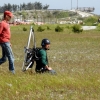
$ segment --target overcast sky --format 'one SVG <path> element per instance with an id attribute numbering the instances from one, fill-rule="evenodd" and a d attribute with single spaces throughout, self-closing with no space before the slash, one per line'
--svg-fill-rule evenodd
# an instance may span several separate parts
<path id="1" fill-rule="evenodd" d="M 45 5 L 48 4 L 49 5 L 49 9 L 59 9 L 70 10 L 71 8 L 71 1 L 72 1 L 72 7 L 75 8 L 77 7 L 77 4 L 79 8 L 80 7 L 94 7 L 95 9 L 94 13 L 100 15 L 100 2 L 99 4 L 100 0 L 39 0 L 35 1 L 37 0 L 1 0 L 0 5 L 1 6 L 5 5 L 3 4 L 9 4 L 7 3 L 13 4 L 17 4 L 17 5 L 25 3 L 27 3 L 32 2 L 30 3 L 39 2 L 43 4 L 41 5 Z M 78 1 L 78 4 L 77 3 Z"/>

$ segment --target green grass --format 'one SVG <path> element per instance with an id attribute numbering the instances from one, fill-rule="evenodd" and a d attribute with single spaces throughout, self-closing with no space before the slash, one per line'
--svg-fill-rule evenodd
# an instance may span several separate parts
<path id="1" fill-rule="evenodd" d="M 24 57 L 24 47 L 26 46 L 28 39 L 29 34 L 30 26 L 26 25 L 25 27 L 29 30 L 23 32 L 23 25 L 20 26 L 12 26 L 11 28 L 12 36 L 11 40 L 13 52 L 14 52 L 16 73 L 15 75 L 10 74 L 8 70 L 8 62 L 7 62 L 2 65 L 0 65 L 0 100 L 99 100 L 100 98 L 100 35 L 99 31 L 91 30 L 93 31 L 84 31 L 83 33 L 77 34 L 72 33 L 71 30 L 64 28 L 64 32 L 56 33 L 53 29 L 57 26 L 55 25 L 49 26 L 51 30 L 46 30 L 43 32 L 36 32 L 37 26 L 34 26 L 37 46 L 39 47 L 43 38 L 48 38 L 51 42 L 51 48 L 48 52 L 49 64 L 57 73 L 57 75 L 41 74 L 36 74 L 34 70 L 35 69 L 35 65 L 34 65 L 32 70 L 29 69 L 29 70 L 24 73 L 21 70 Z M 32 44 L 31 42 L 31 46 L 32 48 Z M 42 26 L 45 27 L 47 26 Z M 67 26 L 62 26 L 65 27 Z"/>

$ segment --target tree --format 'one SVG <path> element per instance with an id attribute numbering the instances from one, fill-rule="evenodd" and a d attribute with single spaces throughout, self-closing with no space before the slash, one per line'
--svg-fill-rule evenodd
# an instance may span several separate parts
<path id="1" fill-rule="evenodd" d="M 17 5 L 14 5 L 13 3 L 12 8 L 14 12 L 17 11 Z"/>
<path id="2" fill-rule="evenodd" d="M 49 4 L 48 6 L 47 4 L 43 6 L 43 9 L 46 10 L 49 8 Z"/>
<path id="3" fill-rule="evenodd" d="M 27 6 L 28 10 L 32 10 L 34 7 L 33 2 L 32 4 L 31 2 L 27 4 Z"/>
<path id="4" fill-rule="evenodd" d="M 0 13 L 1 13 L 5 12 L 3 11 L 4 7 L 0 7 Z"/>
<path id="5" fill-rule="evenodd" d="M 27 10 L 27 6 L 24 2 L 22 5 L 22 9 L 25 10 Z"/>
<path id="6" fill-rule="evenodd" d="M 9 2 L 8 4 L 4 4 L 3 9 L 3 11 L 7 10 L 12 11 L 12 6 Z"/>
<path id="7" fill-rule="evenodd" d="M 43 6 L 42 3 L 38 2 L 35 2 L 33 3 L 30 2 L 26 4 L 25 3 L 18 5 L 15 4 L 11 5 L 10 3 L 6 4 L 3 4 L 5 5 L 0 7 L 0 11 L 1 13 L 5 11 L 6 10 L 14 11 L 18 11 L 21 10 L 19 11 L 24 10 L 31 10 L 35 9 L 35 10 L 48 9 L 49 5 L 47 5 L 47 4 Z"/>
<path id="8" fill-rule="evenodd" d="M 12 11 L 12 6 L 9 2 L 8 4 L 7 7 L 8 5 L 8 10 Z"/>
<path id="9" fill-rule="evenodd" d="M 39 2 L 35 2 L 34 4 L 34 8 L 37 10 L 41 10 L 42 8 L 42 4 Z"/>

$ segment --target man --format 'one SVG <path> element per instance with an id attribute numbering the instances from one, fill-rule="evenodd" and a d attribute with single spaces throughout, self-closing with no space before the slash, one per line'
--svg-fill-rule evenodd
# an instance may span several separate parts
<path id="1" fill-rule="evenodd" d="M 6 11 L 5 10 L 3 19 L 0 23 L 0 43 L 2 50 L 2 58 L 0 60 L 0 65 L 6 61 L 8 57 L 9 65 L 9 71 L 13 73 L 14 74 L 15 74 L 14 65 L 14 57 L 11 47 L 10 40 L 11 36 L 9 23 L 8 23 L 10 20 L 12 16 L 13 18 L 13 14 L 9 11 Z"/>
<path id="2" fill-rule="evenodd" d="M 42 49 L 40 49 L 38 54 L 39 60 L 36 61 L 36 67 L 35 71 L 38 73 L 41 73 L 48 72 L 52 74 L 56 74 L 56 72 L 50 67 L 49 66 L 48 61 L 47 54 L 46 50 L 49 50 L 50 46 L 50 41 L 47 39 L 43 39 L 41 43 Z"/>

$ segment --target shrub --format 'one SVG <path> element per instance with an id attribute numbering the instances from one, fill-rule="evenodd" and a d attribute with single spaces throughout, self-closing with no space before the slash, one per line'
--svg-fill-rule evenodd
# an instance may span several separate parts
<path id="1" fill-rule="evenodd" d="M 41 32 L 45 30 L 46 29 L 43 29 L 40 25 L 37 30 L 39 32 Z"/>
<path id="2" fill-rule="evenodd" d="M 66 25 L 66 27 L 64 28 L 71 29 L 72 29 L 73 25 Z"/>
<path id="3" fill-rule="evenodd" d="M 93 23 L 95 23 L 98 21 L 98 17 L 94 16 L 89 16 L 91 17 L 88 17 L 84 19 L 85 25 L 91 26 L 95 24 Z"/>
<path id="4" fill-rule="evenodd" d="M 100 24 L 98 24 L 97 29 L 99 32 L 100 30 Z"/>
<path id="5" fill-rule="evenodd" d="M 35 25 L 35 23 L 32 23 L 32 25 Z"/>
<path id="6" fill-rule="evenodd" d="M 23 31 L 27 31 L 27 28 L 25 27 L 23 27 Z"/>
<path id="7" fill-rule="evenodd" d="M 51 30 L 49 26 L 47 26 L 47 30 Z"/>
<path id="8" fill-rule="evenodd" d="M 70 29 L 70 26 L 68 25 L 65 27 L 68 29 Z"/>
<path id="9" fill-rule="evenodd" d="M 78 24 L 74 24 L 76 25 L 73 25 L 72 30 L 74 33 L 79 33 L 83 31 L 84 30 L 80 27 L 82 26 Z"/>
<path id="10" fill-rule="evenodd" d="M 55 32 L 62 32 L 63 30 L 63 28 L 59 26 L 58 25 L 55 29 Z"/>

